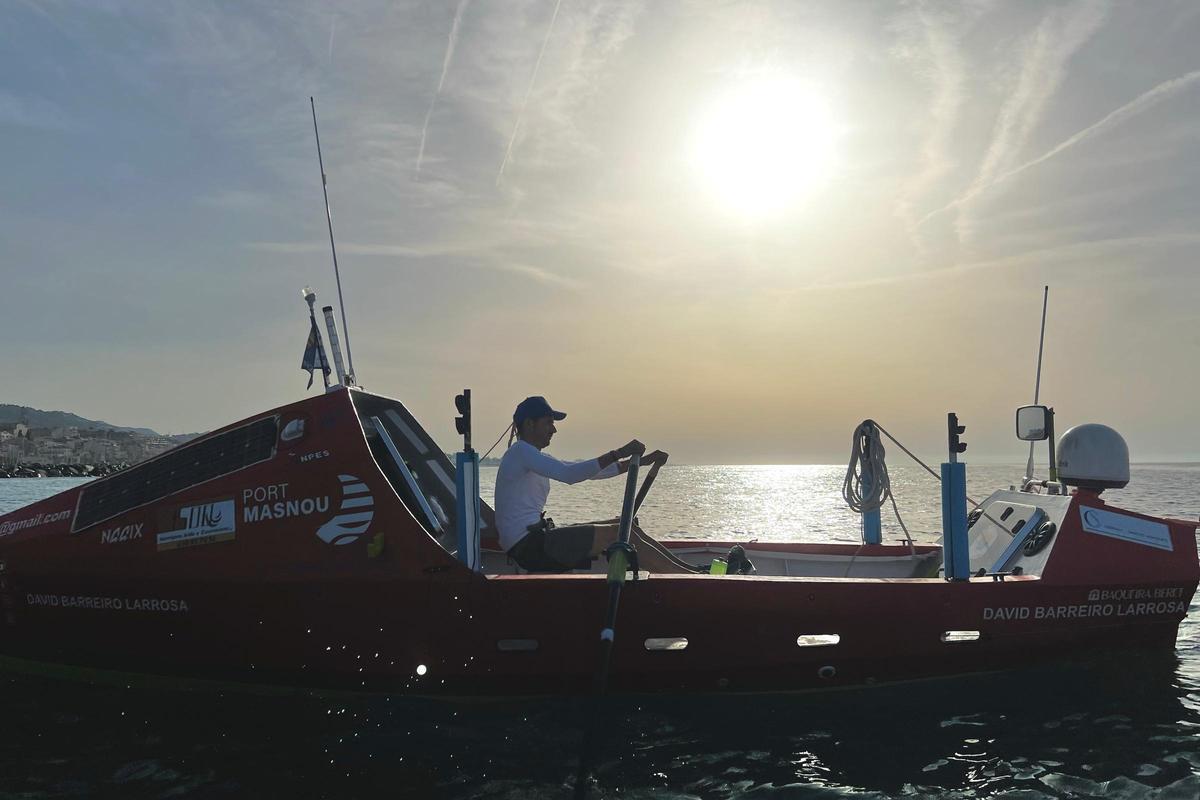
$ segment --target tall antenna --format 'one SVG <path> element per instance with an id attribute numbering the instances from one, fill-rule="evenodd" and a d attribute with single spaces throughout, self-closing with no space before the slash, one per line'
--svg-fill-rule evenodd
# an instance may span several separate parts
<path id="1" fill-rule="evenodd" d="M 342 325 L 346 342 L 346 353 L 349 365 L 349 369 L 346 378 L 347 385 L 355 385 L 355 378 L 348 327 L 348 320 L 345 310 L 332 227 L 331 215 L 327 191 L 327 181 L 322 159 L 314 98 L 310 96 L 314 126 L 322 183 L 333 262 L 342 318 Z"/>
<path id="2" fill-rule="evenodd" d="M 1048 301 L 1048 284 L 1044 288 L 1043 306 L 1041 320 L 1041 330 L 1039 338 L 1039 348 L 1035 381 L 1034 405 L 1038 404 L 1040 393 L 1040 382 L 1044 342 L 1045 326 Z M 1030 480 L 1033 476 L 1034 450 L 1035 442 L 1031 441 L 1030 446 L 1025 481 Z"/>

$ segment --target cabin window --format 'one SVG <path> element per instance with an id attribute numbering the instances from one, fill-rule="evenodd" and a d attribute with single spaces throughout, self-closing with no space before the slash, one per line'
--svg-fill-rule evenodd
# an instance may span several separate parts
<path id="1" fill-rule="evenodd" d="M 837 645 L 840 641 L 840 634 L 807 634 L 798 636 L 796 644 L 801 647 L 816 647 Z"/>
<path id="2" fill-rule="evenodd" d="M 688 645 L 688 639 L 684 637 L 662 637 L 658 638 L 647 638 L 644 643 L 644 646 L 647 651 L 678 651 L 686 649 Z"/>
<path id="3" fill-rule="evenodd" d="M 87 485 L 81 492 L 78 511 L 72 530 L 78 531 L 183 490 L 272 458 L 275 454 L 278 431 L 278 417 L 270 416 L 222 433 L 179 446 L 153 459 Z"/>
<path id="4" fill-rule="evenodd" d="M 981 636 L 980 630 L 950 630 L 942 633 L 940 637 L 942 642 L 949 643 L 975 641 L 979 640 Z"/>
<path id="5" fill-rule="evenodd" d="M 454 553 L 457 547 L 454 464 L 402 404 L 397 401 L 355 390 L 351 395 L 374 459 L 400 499 L 427 531 L 447 552 Z M 481 502 L 480 514 L 482 535 L 486 538 L 493 518 L 490 508 Z"/>

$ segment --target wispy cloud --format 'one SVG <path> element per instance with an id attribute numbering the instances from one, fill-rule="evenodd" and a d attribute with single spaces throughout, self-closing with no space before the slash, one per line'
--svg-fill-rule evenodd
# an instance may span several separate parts
<path id="1" fill-rule="evenodd" d="M 53 103 L 43 98 L 27 96 L 23 98 L 0 90 L 0 125 L 5 125 L 49 131 L 58 131 L 63 132 L 75 129 L 77 125 L 66 112 Z"/>
<path id="2" fill-rule="evenodd" d="M 441 71 L 437 85 L 426 112 L 421 130 L 420 139 L 414 173 L 415 178 L 419 178 L 424 154 L 430 120 L 440 97 L 449 68 L 452 61 L 458 38 L 459 26 L 470 0 L 460 0 L 454 16 L 449 34 Z"/>
<path id="3" fill-rule="evenodd" d="M 343 254 L 352 255 L 390 257 L 399 257 L 421 259 L 463 254 L 465 250 L 461 243 L 433 243 L 421 245 L 343 242 L 337 246 Z M 299 254 L 316 253 L 328 251 L 329 245 L 327 241 L 314 240 L 310 241 L 280 242 L 261 241 L 248 243 L 246 247 L 254 251 L 284 254 Z"/>
<path id="4" fill-rule="evenodd" d="M 799 295 L 813 291 L 836 290 L 848 290 L 903 285 L 941 279 L 947 276 L 974 272 L 1035 266 L 1045 269 L 1073 264 L 1091 266 L 1100 260 L 1116 257 L 1131 252 L 1143 252 L 1149 248 L 1182 248 L 1190 250 L 1200 246 L 1200 233 L 1164 233 L 1136 236 L 1098 238 L 1029 249 L 997 257 L 960 262 L 953 265 L 934 269 L 851 281 L 814 282 L 782 293 L 790 295 Z M 1142 268 L 1130 265 L 1132 271 Z"/>
<path id="5" fill-rule="evenodd" d="M 907 229 L 910 239 L 920 253 L 926 248 L 920 235 L 915 207 L 927 190 L 951 172 L 956 162 L 950 148 L 963 103 L 967 98 L 967 67 L 961 47 L 962 23 L 971 21 L 985 10 L 985 6 L 968 7 L 969 17 L 958 24 L 945 13 L 923 4 L 915 7 L 912 17 L 906 17 L 902 23 L 905 28 L 914 21 L 918 29 L 901 48 L 900 57 L 914 62 L 919 75 L 928 79 L 932 85 L 932 96 L 925 136 L 921 148 L 921 168 L 902 189 L 895 212 Z"/>
<path id="6" fill-rule="evenodd" d="M 527 137 L 522 139 L 522 159 L 533 166 L 555 168 L 568 164 L 578 164 L 582 159 L 597 155 L 603 151 L 597 146 L 594 125 L 582 123 L 597 97 L 608 87 L 614 64 L 619 62 L 622 52 L 636 31 L 636 22 L 644 10 L 640 2 L 591 2 L 561 15 L 556 28 L 554 49 L 559 58 L 554 82 L 546 88 L 537 109 L 538 123 L 537 131 L 526 128 Z"/>
<path id="7" fill-rule="evenodd" d="M 330 30 L 328 48 L 328 54 L 327 59 L 330 66 L 332 66 L 333 56 L 334 39 L 337 19 L 336 15 L 332 15 L 330 22 Z"/>
<path id="8" fill-rule="evenodd" d="M 501 183 L 506 168 L 510 159 L 517 136 L 528 105 L 547 46 L 550 40 L 561 5 L 561 0 L 556 0 L 554 8 L 525 92 L 503 157 L 497 173 L 496 182 L 497 187 Z"/>
<path id="9" fill-rule="evenodd" d="M 506 255 L 515 243 L 498 240 L 489 242 L 460 240 L 424 243 L 416 245 L 383 243 L 339 243 L 338 249 L 341 254 L 368 257 L 400 258 L 418 261 L 454 257 L 459 264 L 478 269 L 489 269 L 511 273 L 543 283 L 575 290 L 584 286 L 581 281 L 529 263 L 524 257 Z M 290 242 L 250 242 L 245 247 L 260 252 L 293 255 L 328 252 L 328 243 L 314 240 Z"/>
<path id="10" fill-rule="evenodd" d="M 1097 136 L 1153 108 L 1162 102 L 1200 83 L 1200 70 L 1196 70 L 1160 83 L 1131 101 L 1114 110 L 1098 121 L 1077 132 L 1042 154 L 1034 158 L 993 177 L 989 182 L 975 186 L 962 196 L 943 207 L 926 215 L 921 221 L 921 224 L 941 213 L 959 208 L 983 192 L 1055 157 L 1072 147 Z"/>
<path id="11" fill-rule="evenodd" d="M 584 285 L 579 281 L 529 264 L 513 262 L 503 262 L 496 265 L 500 269 L 529 277 L 541 282 L 575 290 L 581 289 Z"/>
<path id="12" fill-rule="evenodd" d="M 1049 12 L 1025 42 L 1017 80 L 1012 92 L 1001 107 L 989 146 L 975 178 L 963 195 L 951 204 L 958 212 L 955 229 L 959 241 L 965 243 L 971 239 L 976 224 L 967 207 L 969 199 L 975 197 L 1012 163 L 1024 147 L 1031 133 L 1041 121 L 1047 104 L 1057 91 L 1066 73 L 1068 63 L 1078 50 L 1091 39 L 1104 22 L 1108 9 L 1108 3 L 1082 0 L 1066 8 Z"/>
<path id="13" fill-rule="evenodd" d="M 1054 157 L 1068 149 L 1154 107 L 1159 103 L 1197 84 L 1200 80 L 1200 70 L 1195 70 L 1184 75 L 1162 82 L 1133 100 L 1113 111 L 1097 122 L 1069 137 L 1043 154 L 1012 169 L 996 177 L 989 185 L 995 185 Z"/>

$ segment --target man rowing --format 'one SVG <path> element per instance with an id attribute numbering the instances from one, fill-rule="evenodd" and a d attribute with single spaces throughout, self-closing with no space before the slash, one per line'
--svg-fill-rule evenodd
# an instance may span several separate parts
<path id="1" fill-rule="evenodd" d="M 495 486 L 495 516 L 501 545 L 518 565 L 530 571 L 551 572 L 590 568 L 591 561 L 619 538 L 619 525 L 612 521 L 558 527 L 543 514 L 552 479 L 570 485 L 586 480 L 611 478 L 627 471 L 629 456 L 645 454 L 645 445 L 635 439 L 596 458 L 575 462 L 564 462 L 544 452 L 556 432 L 555 422 L 563 420 L 567 414 L 553 409 L 543 396 L 530 396 L 518 405 L 512 418 L 516 439 L 501 459 Z M 668 552 L 666 548 L 636 528 L 631 529 L 631 543 L 637 548 L 640 566 L 653 572 L 670 573 L 705 572 L 709 570 L 689 565 Z M 656 451 L 642 457 L 642 465 L 665 463 L 667 454 Z"/>

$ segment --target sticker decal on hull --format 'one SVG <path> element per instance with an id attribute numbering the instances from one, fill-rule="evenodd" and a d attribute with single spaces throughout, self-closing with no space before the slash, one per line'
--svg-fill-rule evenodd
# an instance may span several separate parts
<path id="1" fill-rule="evenodd" d="M 232 498 L 212 502 L 184 507 L 178 511 L 183 523 L 181 528 L 157 535 L 157 549 L 161 551 L 231 540 L 235 539 L 236 523 L 235 503 Z"/>
<path id="2" fill-rule="evenodd" d="M 272 520 L 327 512 L 330 507 L 330 496 L 295 498 L 288 495 L 289 483 L 279 483 L 242 490 L 243 510 L 243 522 L 248 524 L 266 520 Z"/>
<path id="3" fill-rule="evenodd" d="M 338 514 L 316 531 L 316 535 L 328 544 L 339 545 L 350 544 L 366 533 L 373 519 L 373 497 L 369 488 L 355 476 L 341 473 L 342 499 Z"/>
<path id="4" fill-rule="evenodd" d="M 97 610 L 170 612 L 186 612 L 190 610 L 187 601 L 182 599 L 113 597 L 109 596 L 90 596 L 28 593 L 25 597 L 26 605 L 31 607 L 38 606 L 58 608 L 73 608 Z"/>
<path id="5" fill-rule="evenodd" d="M 1083 529 L 1088 532 L 1167 551 L 1174 551 L 1168 527 L 1164 523 L 1151 521 L 1090 507 L 1080 506 L 1080 512 Z"/>
<path id="6" fill-rule="evenodd" d="M 57 512 L 44 513 L 25 519 L 0 523 L 0 537 L 7 536 L 25 529 L 39 526 L 45 524 L 69 519 L 73 513 L 73 508 Z"/>
<path id="7" fill-rule="evenodd" d="M 101 532 L 100 541 L 103 544 L 108 544 L 128 541 L 143 538 L 144 523 L 134 523 L 127 525 L 114 527 L 106 529 Z"/>

